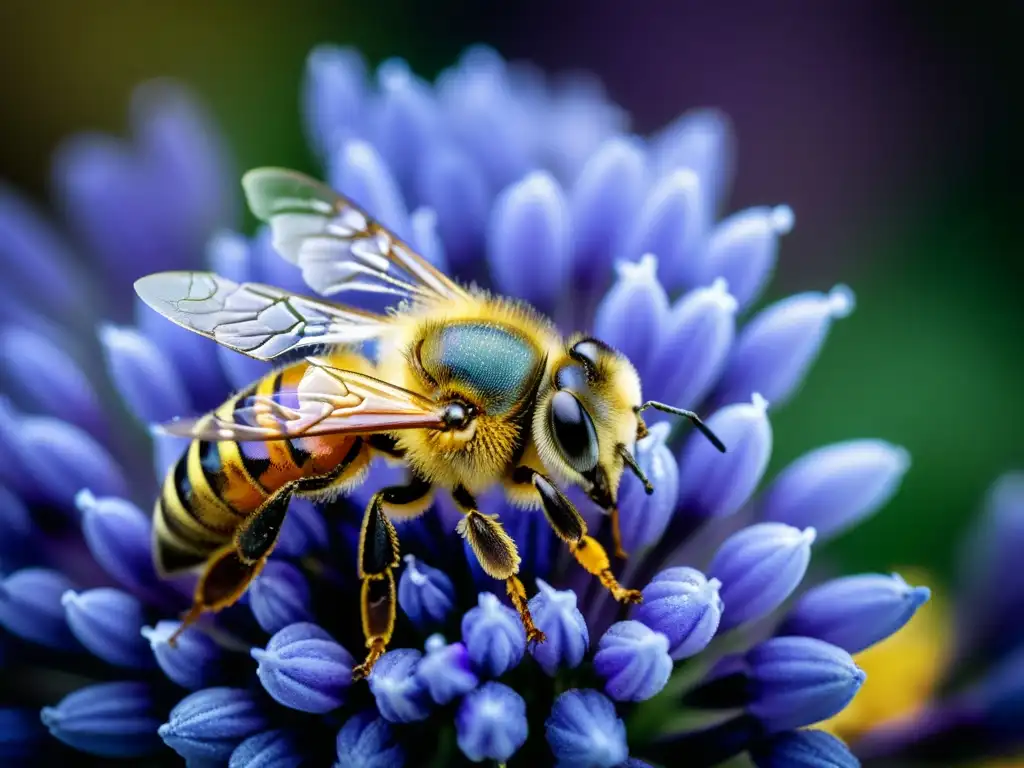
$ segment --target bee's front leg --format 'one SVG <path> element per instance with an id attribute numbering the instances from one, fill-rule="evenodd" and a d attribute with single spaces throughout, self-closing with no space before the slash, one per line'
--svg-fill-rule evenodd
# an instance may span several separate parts
<path id="1" fill-rule="evenodd" d="M 465 516 L 459 522 L 458 531 L 468 542 L 483 570 L 493 578 L 505 581 L 507 594 L 519 615 L 529 642 L 544 642 L 547 638 L 535 625 L 528 606 L 525 588 L 518 576 L 520 560 L 515 542 L 507 533 L 495 515 L 484 515 L 478 510 L 475 497 L 461 486 L 453 490 L 452 497 Z"/>
<path id="2" fill-rule="evenodd" d="M 595 576 L 617 601 L 627 603 L 638 603 L 643 600 L 640 591 L 622 587 L 612 573 L 608 556 L 602 545 L 589 535 L 586 523 L 574 505 L 549 478 L 529 467 L 519 466 L 513 473 L 512 480 L 517 484 L 532 484 L 540 497 L 545 516 L 557 536 L 567 543 L 574 557 L 587 572 Z"/>
<path id="3" fill-rule="evenodd" d="M 384 653 L 393 633 L 395 619 L 396 591 L 393 571 L 400 565 L 400 551 L 397 533 L 385 510 L 385 505 L 395 508 L 417 504 L 430 493 L 432 485 L 424 479 L 414 476 L 407 485 L 387 487 L 375 493 L 368 505 L 362 522 L 358 555 L 358 574 L 361 581 L 361 616 L 367 651 L 364 662 L 353 669 L 354 679 L 367 678 L 377 661 Z"/>

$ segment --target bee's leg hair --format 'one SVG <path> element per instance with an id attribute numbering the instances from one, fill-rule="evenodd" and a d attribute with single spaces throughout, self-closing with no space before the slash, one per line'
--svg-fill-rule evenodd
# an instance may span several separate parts
<path id="1" fill-rule="evenodd" d="M 595 576 L 617 601 L 628 603 L 638 603 L 643 600 L 639 590 L 627 589 L 620 585 L 611 570 L 608 555 L 600 543 L 589 535 L 586 523 L 572 503 L 550 479 L 530 467 L 520 466 L 513 473 L 513 481 L 518 484 L 532 484 L 539 494 L 545 516 L 557 536 L 567 543 L 574 557 L 587 572 Z"/>
<path id="2" fill-rule="evenodd" d="M 396 605 L 396 590 L 393 570 L 400 565 L 400 551 L 397 533 L 385 510 L 385 506 L 398 507 L 415 504 L 431 492 L 432 485 L 425 480 L 413 475 L 407 485 L 386 487 L 375 493 L 368 505 L 362 521 L 358 553 L 358 575 L 361 581 L 361 616 L 367 651 L 364 662 L 353 669 L 353 678 L 360 679 L 367 677 L 378 659 L 384 654 L 394 628 Z"/>
<path id="3" fill-rule="evenodd" d="M 459 521 L 458 531 L 468 542 L 483 570 L 493 578 L 506 581 L 506 593 L 519 615 L 529 642 L 544 642 L 547 638 L 535 625 L 528 606 L 525 588 L 518 576 L 520 560 L 515 542 L 503 528 L 496 515 L 484 515 L 479 511 L 475 497 L 461 486 L 453 490 L 452 497 L 465 516 Z"/>

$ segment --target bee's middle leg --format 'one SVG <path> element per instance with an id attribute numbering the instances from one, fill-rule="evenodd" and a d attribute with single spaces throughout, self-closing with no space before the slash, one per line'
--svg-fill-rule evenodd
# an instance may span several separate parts
<path id="1" fill-rule="evenodd" d="M 506 582 L 506 591 L 521 620 L 529 642 L 544 642 L 547 638 L 535 625 L 528 606 L 525 588 L 518 576 L 520 560 L 515 542 L 507 533 L 495 515 L 484 515 L 479 511 L 475 498 L 464 488 L 460 486 L 453 491 L 452 497 L 465 516 L 459 521 L 458 531 L 468 542 L 483 570 L 491 577 Z"/>
<path id="2" fill-rule="evenodd" d="M 181 624 L 168 641 L 173 648 L 179 635 L 205 612 L 217 612 L 232 605 L 239 599 L 262 569 L 270 553 L 276 544 L 291 498 L 301 487 L 297 481 L 283 486 L 265 500 L 261 506 L 238 527 L 231 542 L 211 554 L 200 577 L 195 590 L 192 607 L 184 616 Z"/>
<path id="3" fill-rule="evenodd" d="M 400 551 L 397 533 L 385 510 L 385 506 L 394 507 L 411 506 L 423 500 L 432 490 L 431 483 L 414 475 L 407 485 L 386 487 L 375 493 L 367 506 L 361 528 L 358 556 L 358 574 L 361 581 L 361 616 L 367 651 L 364 662 L 353 669 L 354 679 L 360 679 L 369 675 L 378 659 L 383 655 L 392 635 L 395 621 L 396 591 L 393 571 L 400 565 Z"/>
<path id="4" fill-rule="evenodd" d="M 520 466 L 513 472 L 512 481 L 518 485 L 532 484 L 540 496 L 545 516 L 557 536 L 567 544 L 578 563 L 589 573 L 595 576 L 617 601 L 627 603 L 638 603 L 643 600 L 640 591 L 622 587 L 611 571 L 609 558 L 603 546 L 595 539 L 589 535 L 586 523 L 574 505 L 549 478 L 529 467 Z"/>

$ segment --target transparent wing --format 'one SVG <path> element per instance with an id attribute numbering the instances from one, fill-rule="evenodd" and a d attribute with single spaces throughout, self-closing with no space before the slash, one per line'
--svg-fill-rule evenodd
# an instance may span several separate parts
<path id="1" fill-rule="evenodd" d="M 417 428 L 440 428 L 444 425 L 441 406 L 417 394 L 364 374 L 335 368 L 321 358 L 306 358 L 309 365 L 296 390 L 278 393 L 272 396 L 248 396 L 239 401 L 231 414 L 211 413 L 195 419 L 179 419 L 160 426 L 161 430 L 170 434 L 208 441 L 263 441 L 348 433 L 372 434 L 377 432 Z"/>
<path id="2" fill-rule="evenodd" d="M 387 319 L 380 315 L 290 293 L 275 287 L 253 283 L 236 283 L 212 273 L 179 271 L 153 274 L 139 279 L 135 284 L 135 291 L 145 303 L 171 320 L 227 347 L 261 360 L 268 360 L 291 350 L 323 345 L 351 345 L 379 336 L 386 327 Z"/>
<path id="3" fill-rule="evenodd" d="M 284 258 L 300 267 L 305 283 L 325 297 L 344 291 L 386 293 L 419 300 L 468 298 L 465 291 L 417 254 L 406 244 L 375 221 L 355 204 L 319 182 L 296 172 L 277 168 L 260 168 L 249 172 L 241 179 L 249 205 L 256 216 L 270 225 L 275 247 Z"/>

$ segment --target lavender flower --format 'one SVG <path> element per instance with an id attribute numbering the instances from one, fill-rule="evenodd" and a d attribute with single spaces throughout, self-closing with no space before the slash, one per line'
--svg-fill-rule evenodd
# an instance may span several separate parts
<path id="1" fill-rule="evenodd" d="M 144 272 L 208 265 L 225 276 L 306 291 L 298 271 L 275 254 L 265 230 L 248 239 L 230 231 L 234 184 L 213 131 L 183 92 L 165 85 L 140 92 L 133 144 L 94 135 L 75 140 L 58 157 L 59 201 L 78 243 L 95 258 L 89 276 L 111 295 L 96 303 L 82 302 L 65 244 L 15 196 L 0 195 L 0 266 L 10 273 L 28 251 L 39 268 L 0 288 L 0 359 L 26 355 L 46 367 L 67 397 L 44 397 L 15 379 L 0 402 L 0 439 L 11 457 L 0 466 L 0 500 L 14 499 L 0 517 L 0 563 L 18 562 L 0 583 L 0 625 L 17 638 L 5 658 L 33 657 L 28 680 L 46 668 L 76 666 L 87 680 L 116 674 L 126 682 L 90 684 L 43 709 L 42 722 L 62 742 L 93 755 L 144 758 L 169 748 L 189 761 L 232 766 L 255 763 L 396 766 L 437 758 L 447 730 L 466 759 L 638 767 L 664 749 L 697 743 L 691 764 L 708 765 L 746 751 L 763 761 L 800 751 L 782 732 L 826 718 L 850 698 L 861 676 L 844 650 L 814 638 L 771 638 L 708 673 L 689 696 L 666 684 L 678 660 L 700 655 L 719 633 L 770 617 L 806 577 L 813 528 L 834 533 L 873 512 L 895 491 L 908 461 L 900 448 L 873 442 L 873 459 L 810 453 L 757 497 L 773 444 L 768 407 L 793 397 L 834 322 L 854 306 L 847 288 L 789 298 L 740 323 L 740 312 L 757 302 L 794 216 L 785 206 L 757 207 L 714 222 L 726 199 L 732 139 L 724 117 L 709 110 L 688 113 L 650 139 L 626 135 L 626 115 L 587 78 L 549 84 L 537 72 L 476 47 L 431 85 L 394 59 L 380 65 L 374 78 L 354 51 L 323 47 L 310 55 L 302 98 L 308 131 L 328 180 L 453 276 L 532 301 L 564 330 L 592 331 L 630 356 L 650 393 L 701 412 L 730 448 L 723 457 L 696 434 L 672 440 L 668 425 L 655 423 L 635 454 L 655 488 L 651 496 L 629 475 L 620 495 L 621 529 L 632 558 L 615 566 L 625 584 L 642 588 L 646 603 L 627 615 L 563 554 L 544 518 L 485 497 L 517 542 L 534 617 L 549 640 L 529 647 L 518 618 L 466 554 L 444 499 L 401 531 L 406 565 L 399 579 L 399 622 L 390 647 L 364 685 L 351 686 L 348 668 L 362 649 L 354 553 L 362 504 L 395 470 L 374 465 L 363 487 L 326 505 L 295 501 L 270 560 L 241 602 L 168 642 L 190 600 L 195 577 L 159 579 L 152 564 L 149 504 L 183 443 L 143 430 L 151 421 L 208 411 L 268 369 L 165 322 L 142 305 L 129 317 L 130 281 Z M 651 706 L 709 710 L 728 698 L 732 715 L 719 730 L 668 735 L 657 726 L 630 733 L 623 702 L 647 700 Z M 811 633 L 859 646 L 880 639 L 907 617 L 883 612 L 855 642 L 802 603 L 787 616 Z M 690 535 L 707 519 L 736 521 L 743 509 L 762 520 L 719 544 L 707 576 L 693 567 L 713 551 Z M 110 399 L 92 362 L 101 357 L 121 403 L 136 418 L 136 434 L 102 406 Z M 8 742 L 30 750 L 40 734 L 13 714 Z M 582 501 L 592 534 L 608 542 L 609 526 Z M 11 554 L 7 541 L 31 543 Z M 152 457 L 137 449 L 148 438 Z"/>

